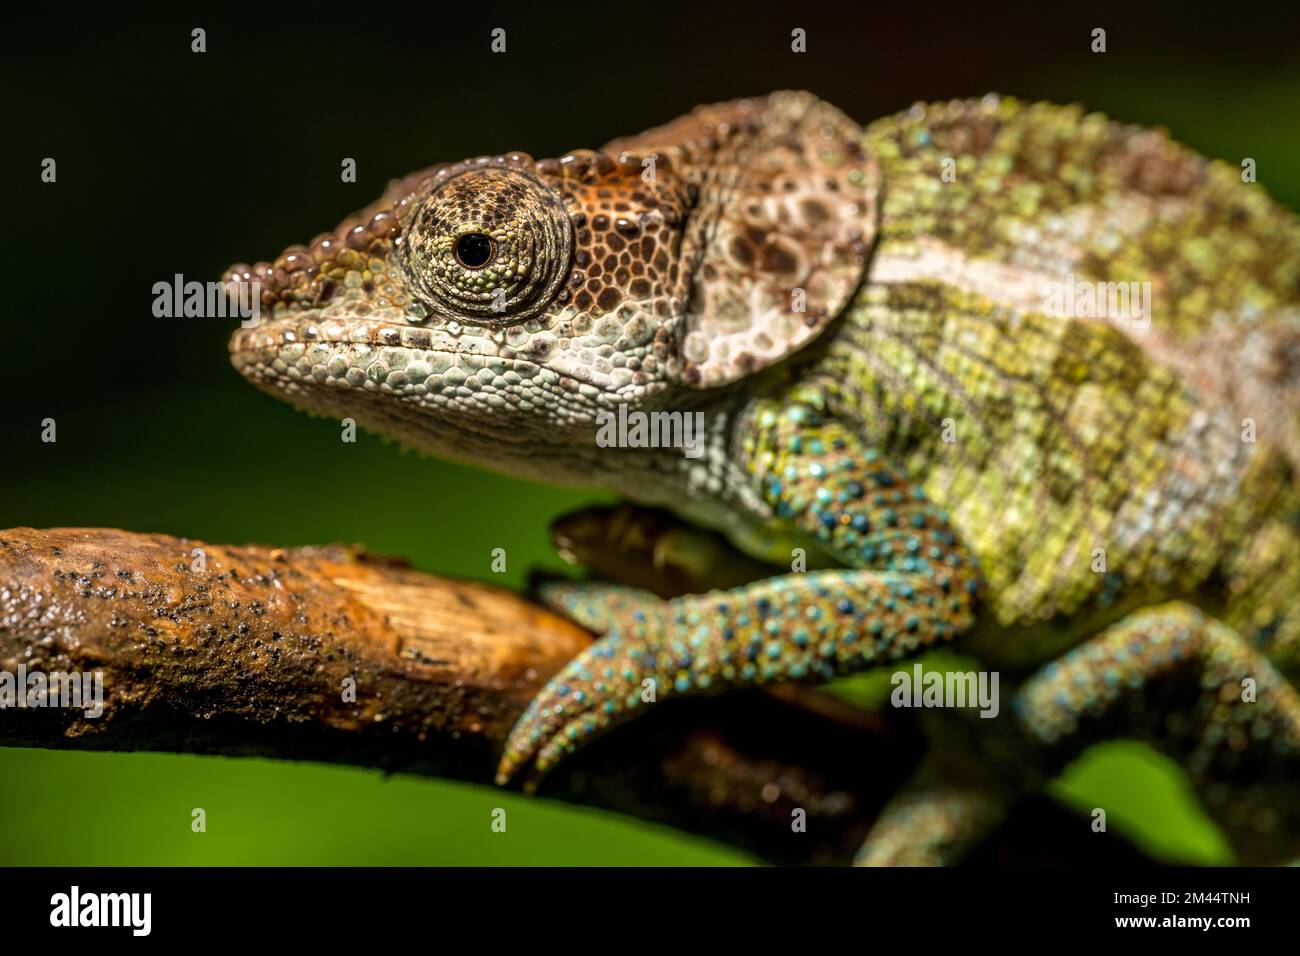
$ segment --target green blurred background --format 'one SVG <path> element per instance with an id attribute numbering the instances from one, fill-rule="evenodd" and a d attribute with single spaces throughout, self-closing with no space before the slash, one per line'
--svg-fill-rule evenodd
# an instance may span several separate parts
<path id="1" fill-rule="evenodd" d="M 1255 157 L 1263 189 L 1300 209 L 1300 81 L 1293 23 L 1268 14 L 1060 10 L 847 12 L 638 6 L 513 10 L 497 5 L 399 19 L 378 5 L 340 19 L 318 13 L 152 19 L 127 13 L 72 24 L 49 16 L 11 22 L 2 39 L 7 148 L 1 152 L 6 190 L 3 411 L 0 415 L 0 526 L 104 526 L 278 546 L 349 540 L 381 553 L 408 555 L 420 569 L 503 582 L 488 570 L 491 549 L 507 548 L 512 587 L 531 565 L 557 566 L 544 533 L 551 518 L 593 496 L 525 485 L 399 452 L 369 436 L 344 446 L 333 423 L 309 419 L 247 387 L 226 363 L 227 322 L 153 319 L 151 286 L 176 274 L 214 280 L 230 262 L 274 258 L 287 244 L 306 241 L 379 193 L 387 179 L 434 161 L 516 148 L 551 156 L 665 121 L 698 103 L 788 87 L 810 88 L 863 122 L 918 101 L 989 92 L 1084 103 L 1127 121 L 1162 124 L 1199 150 L 1234 163 Z M 0 864 L 724 864 L 752 862 L 732 850 L 644 824 L 469 786 L 316 765 L 152 754 L 123 755 L 0 749 Z M 1225 843 L 1194 805 L 1179 770 L 1139 746 L 1122 742 L 1091 751 L 1054 785 L 1061 798 L 1083 809 L 1105 805 L 1113 825 L 1163 860 L 1225 862 Z M 57 186 L 37 182 L 43 157 L 58 160 Z M 1088 52 L 1092 27 L 1108 29 L 1108 53 Z M 357 159 L 359 183 L 339 183 L 341 158 Z M 192 27 L 207 28 L 208 53 L 189 53 Z M 808 30 L 808 53 L 789 52 L 790 29 Z M 489 811 L 508 808 L 508 833 L 491 833 Z M 40 443 L 40 420 L 57 419 L 58 444 Z M 190 833 L 190 808 L 206 808 L 208 832 Z M 508 53 L 489 53 L 489 32 L 506 28 Z"/>

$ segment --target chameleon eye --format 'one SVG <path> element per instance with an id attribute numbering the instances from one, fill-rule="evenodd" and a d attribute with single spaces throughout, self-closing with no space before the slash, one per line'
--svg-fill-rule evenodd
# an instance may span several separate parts
<path id="1" fill-rule="evenodd" d="M 483 267 L 491 260 L 494 250 L 494 244 L 491 238 L 481 233 L 470 233 L 460 236 L 456 243 L 455 252 L 457 260 L 466 268 L 475 269 Z"/>
<path id="2" fill-rule="evenodd" d="M 560 196 L 525 168 L 482 159 L 438 172 L 425 186 L 428 191 L 414 204 L 403 225 L 402 257 L 407 274 L 431 306 L 448 318 L 518 321 L 541 312 L 555 296 L 567 272 L 572 244 L 572 227 Z"/>

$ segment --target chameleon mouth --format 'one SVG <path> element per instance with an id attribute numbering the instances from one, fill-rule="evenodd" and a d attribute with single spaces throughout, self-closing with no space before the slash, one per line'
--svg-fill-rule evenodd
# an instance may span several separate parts
<path id="1" fill-rule="evenodd" d="M 377 349 L 400 348 L 480 359 L 492 359 L 537 367 L 535 363 L 516 358 L 495 355 L 495 344 L 486 334 L 478 335 L 447 329 L 404 326 L 360 316 L 353 318 L 325 317 L 315 310 L 286 318 L 282 318 L 235 330 L 228 346 L 233 358 L 242 354 L 295 351 L 294 346 L 333 345 L 366 346 Z"/>
<path id="2" fill-rule="evenodd" d="M 537 363 L 516 357 L 495 354 L 491 339 L 454 335 L 446 330 L 397 326 L 368 319 L 324 319 L 310 313 L 234 331 L 229 343 L 231 362 L 245 377 L 262 381 L 271 380 L 414 395 L 435 394 L 449 387 L 463 387 L 472 378 L 483 379 L 481 386 L 489 390 L 497 377 L 525 379 L 557 377 Z"/>
<path id="3" fill-rule="evenodd" d="M 511 447 L 535 452 L 536 437 L 510 425 L 499 409 L 478 408 L 455 395 L 468 379 L 460 367 L 451 365 L 455 355 L 410 351 L 408 365 L 400 370 L 377 362 L 368 346 L 336 343 L 318 343 L 331 351 L 324 374 L 317 367 L 304 373 L 299 366 L 286 362 L 281 348 L 231 347 L 232 364 L 243 377 L 260 390 L 314 416 L 340 420 L 351 419 L 375 433 L 436 456 L 469 462 L 489 461 Z M 448 362 L 447 374 L 426 376 L 421 382 L 412 380 L 407 370 L 434 356 Z"/>
<path id="4" fill-rule="evenodd" d="M 350 417 L 371 430 L 442 458 L 494 461 L 507 446 L 514 455 L 539 456 L 565 432 L 573 430 L 589 439 L 591 428 L 577 420 L 542 420 L 535 409 L 541 395 L 565 395 L 560 373 L 529 360 L 494 353 L 495 343 L 471 333 L 455 336 L 449 330 L 398 326 L 367 317 L 323 318 L 317 313 L 303 313 L 235 331 L 229 342 L 230 359 L 238 372 L 256 388 L 312 414 L 338 419 Z"/>
<path id="5" fill-rule="evenodd" d="M 627 399 L 619 383 L 581 374 L 587 370 L 579 366 L 560 370 L 518 354 L 500 339 L 500 331 L 453 323 L 440 327 L 401 325 L 367 316 L 326 316 L 314 310 L 235 330 L 228 344 L 232 364 L 251 382 L 276 393 L 289 393 L 288 383 L 395 394 L 436 406 L 455 396 L 465 400 L 457 404 L 457 419 L 472 412 L 470 399 L 481 399 L 488 417 L 501 420 L 492 410 L 509 407 L 519 400 L 549 393 L 560 407 L 572 404 L 571 393 L 580 387 L 593 404 L 612 407 Z"/>

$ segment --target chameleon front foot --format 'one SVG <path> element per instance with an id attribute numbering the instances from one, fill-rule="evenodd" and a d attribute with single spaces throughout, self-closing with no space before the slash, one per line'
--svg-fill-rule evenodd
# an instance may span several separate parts
<path id="1" fill-rule="evenodd" d="M 524 713 L 509 736 L 496 779 L 503 784 L 531 761 L 539 775 L 596 734 L 628 719 L 649 704 L 673 697 L 778 682 L 823 682 L 835 676 L 912 655 L 961 631 L 966 604 L 944 584 L 920 576 L 840 569 L 767 579 L 741 588 L 661 601 L 645 592 L 623 587 L 569 582 L 547 586 L 542 599 L 579 622 L 605 634 L 552 679 Z"/>
<path id="2" fill-rule="evenodd" d="M 591 629 L 605 634 L 561 670 L 534 699 L 511 731 L 497 769 L 496 782 L 503 785 L 530 762 L 536 775 L 527 782 L 528 790 L 565 754 L 611 724 L 614 718 L 634 709 L 642 703 L 642 682 L 659 666 L 650 636 L 657 606 L 663 603 L 647 592 L 616 586 L 556 582 L 543 587 L 540 594 L 543 602 Z"/>

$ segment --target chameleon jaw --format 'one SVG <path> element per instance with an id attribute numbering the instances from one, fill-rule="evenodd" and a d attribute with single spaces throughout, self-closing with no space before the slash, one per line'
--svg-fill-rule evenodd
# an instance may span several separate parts
<path id="1" fill-rule="evenodd" d="M 316 417 L 351 419 L 386 438 L 426 454 L 522 478 L 574 486 L 598 484 L 604 469 L 602 451 L 595 443 L 597 411 L 630 397 L 586 386 L 582 391 L 554 370 L 522 358 L 471 350 L 445 330 L 394 326 L 363 317 L 321 319 L 317 313 L 281 317 L 264 325 L 236 330 L 228 344 L 232 363 L 242 376 L 259 389 Z"/>

